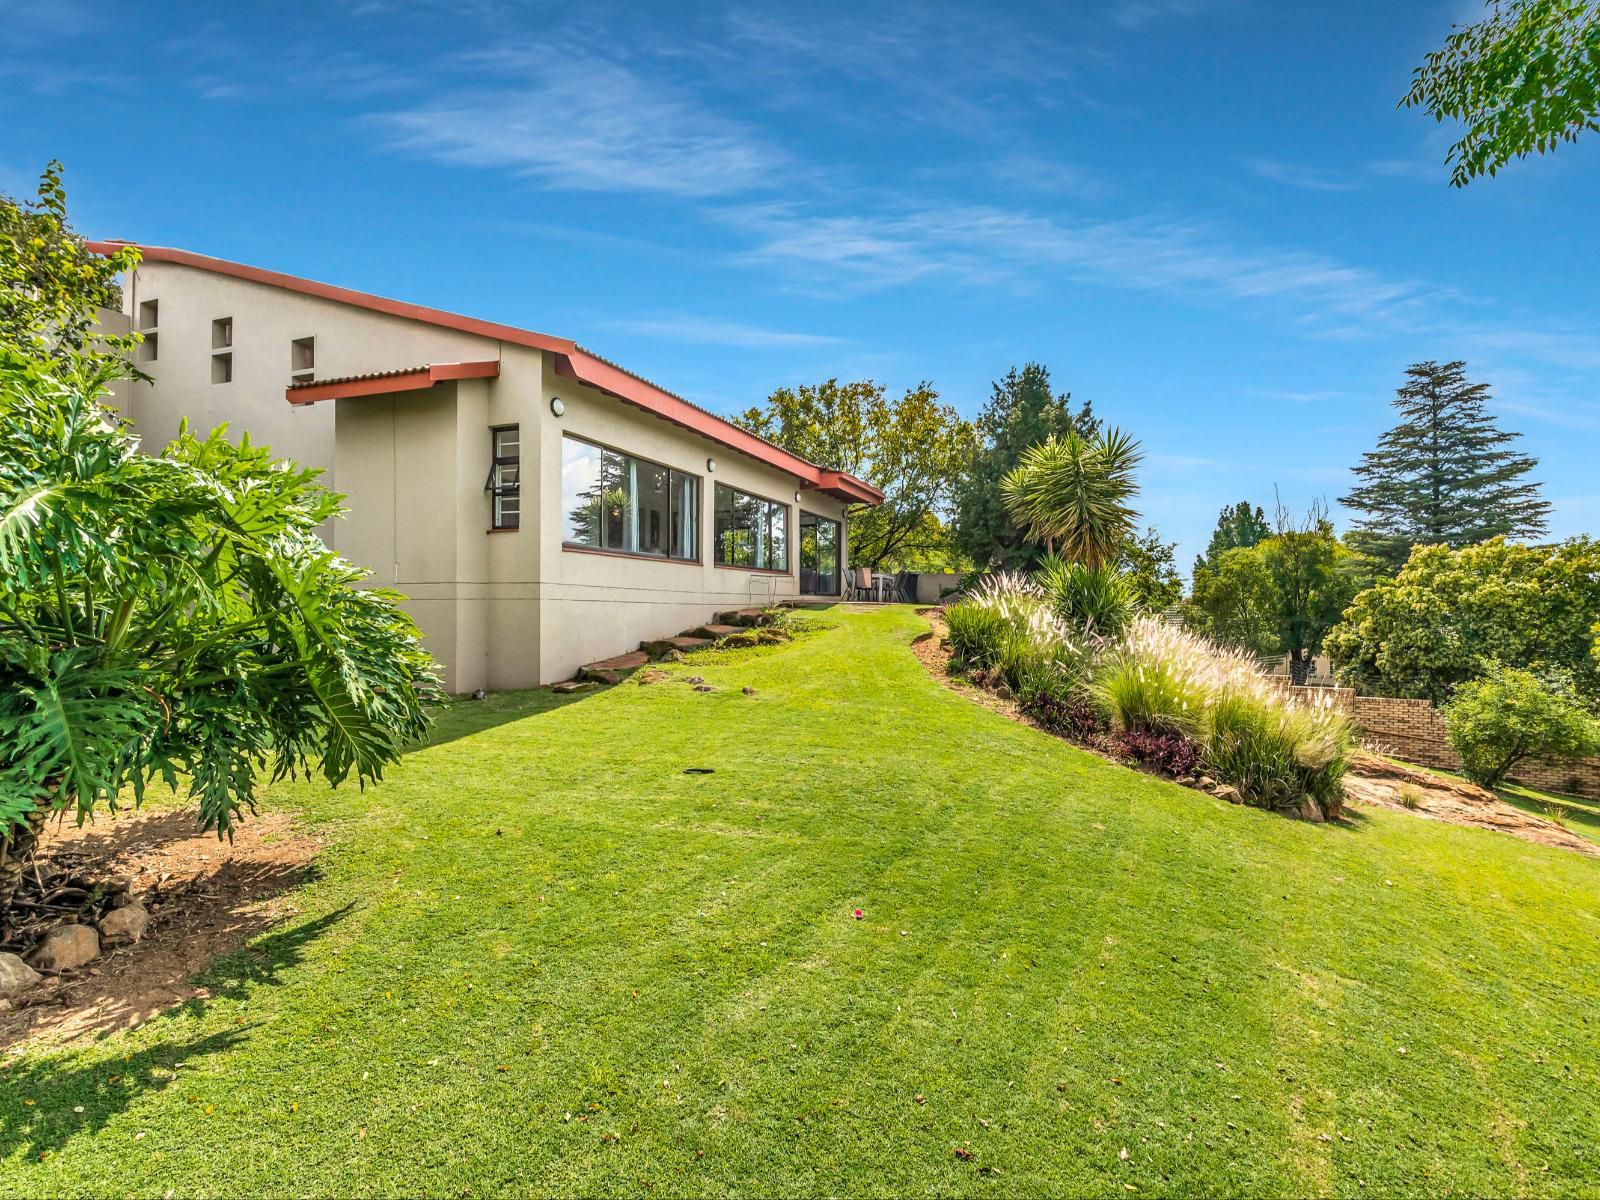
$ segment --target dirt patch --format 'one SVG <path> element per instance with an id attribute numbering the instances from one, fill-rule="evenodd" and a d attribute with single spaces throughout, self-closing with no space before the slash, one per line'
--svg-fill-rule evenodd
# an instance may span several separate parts
<path id="1" fill-rule="evenodd" d="M 1345 780 L 1346 799 L 1354 805 L 1368 804 L 1444 822 L 1490 829 L 1539 844 L 1577 851 L 1588 856 L 1600 857 L 1600 846 L 1551 822 L 1519 810 L 1489 792 L 1466 781 L 1446 778 L 1422 769 L 1361 752 L 1355 756 Z M 943 686 L 991 710 L 1050 734 L 1050 731 L 1029 717 L 1015 700 L 1004 698 L 949 673 L 950 652 L 945 642 L 947 630 L 939 607 L 918 610 L 930 622 L 931 632 L 916 637 L 911 649 L 933 678 Z M 1402 801 L 1402 787 L 1416 803 L 1415 808 Z M 1080 747 L 1091 753 L 1100 753 L 1091 747 Z"/>
<path id="2" fill-rule="evenodd" d="M 1600 858 L 1600 846 L 1559 826 L 1507 804 L 1492 793 L 1469 782 L 1441 776 L 1426 770 L 1366 753 L 1356 754 L 1345 780 L 1346 794 L 1351 800 L 1450 823 L 1487 828 L 1540 844 L 1572 850 Z M 1414 806 L 1406 804 L 1402 795 L 1412 798 Z"/>
<path id="3" fill-rule="evenodd" d="M 62 1042 L 132 1026 L 169 1007 L 206 994 L 190 980 L 219 954 L 234 949 L 293 910 L 283 892 L 304 880 L 320 844 L 281 813 L 265 814 L 241 824 L 232 843 L 195 831 L 195 812 L 187 809 L 101 818 L 81 828 L 68 823 L 50 827 L 41 841 L 38 859 L 71 872 L 132 879 L 132 891 L 144 902 L 152 918 L 141 942 L 106 952 L 85 967 L 51 976 L 0 1014 L 0 1050 L 27 1041 Z"/>

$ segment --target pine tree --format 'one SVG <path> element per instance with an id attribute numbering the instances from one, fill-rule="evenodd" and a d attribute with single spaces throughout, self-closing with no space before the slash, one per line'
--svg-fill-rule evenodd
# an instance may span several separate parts
<path id="1" fill-rule="evenodd" d="M 974 424 L 981 443 L 956 486 L 956 542 L 963 555 L 980 567 L 1016 569 L 1027 566 L 1041 551 L 1012 520 L 1001 493 L 1001 481 L 1019 465 L 1024 451 L 1072 428 L 1086 436 L 1098 430 L 1100 424 L 1087 401 L 1074 413 L 1070 393 L 1053 393 L 1047 368 L 1031 362 L 1020 371 L 1015 368 L 993 385 L 992 395 Z"/>
<path id="2" fill-rule="evenodd" d="M 1353 471 L 1362 482 L 1339 502 L 1361 514 L 1348 538 L 1351 545 L 1384 561 L 1394 571 L 1404 563 L 1413 544 L 1445 544 L 1455 549 L 1499 535 L 1526 538 L 1545 534 L 1550 507 L 1537 482 L 1524 478 L 1538 460 L 1506 447 L 1521 435 L 1501 430 L 1485 410 L 1489 385 L 1467 381 L 1462 361 L 1440 364 L 1431 361 L 1412 365 L 1393 405 L 1403 417 Z"/>
<path id="3" fill-rule="evenodd" d="M 1224 552 L 1230 549 L 1253 547 L 1272 535 L 1273 529 L 1266 519 L 1261 505 L 1251 506 L 1248 501 L 1240 501 L 1233 505 L 1225 507 L 1220 511 L 1217 524 L 1204 554 L 1196 557 L 1195 569 L 1215 570 Z"/>

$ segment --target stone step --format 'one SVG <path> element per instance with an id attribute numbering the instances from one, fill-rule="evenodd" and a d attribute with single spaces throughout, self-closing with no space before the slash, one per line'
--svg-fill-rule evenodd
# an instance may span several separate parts
<path id="1" fill-rule="evenodd" d="M 574 682 L 591 682 L 611 686 L 621 682 L 624 675 L 623 671 L 592 666 L 580 667 L 574 678 Z"/>
<path id="2" fill-rule="evenodd" d="M 686 636 L 681 635 L 641 643 L 641 650 L 653 659 L 664 657 L 673 651 L 687 652 L 704 648 L 713 644 L 711 639 Z"/>
<path id="3" fill-rule="evenodd" d="M 771 618 L 762 608 L 754 607 L 717 613 L 717 623 L 746 627 L 757 626 L 770 623 Z"/>
<path id="4" fill-rule="evenodd" d="M 580 673 L 585 670 L 623 671 L 631 670 L 644 665 L 649 661 L 648 657 L 642 650 L 637 650 L 587 664 L 580 669 Z"/>
<path id="5" fill-rule="evenodd" d="M 739 632 L 742 627 L 729 624 L 710 623 L 684 631 L 683 637 L 704 638 L 717 640 Z"/>

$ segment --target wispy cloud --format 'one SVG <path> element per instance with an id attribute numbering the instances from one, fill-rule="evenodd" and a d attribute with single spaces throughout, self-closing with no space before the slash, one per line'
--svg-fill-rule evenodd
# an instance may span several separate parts
<path id="1" fill-rule="evenodd" d="M 1206 0 L 1117 0 L 1111 11 L 1110 18 L 1113 24 L 1128 30 L 1139 31 L 1164 19 L 1194 17 L 1206 7 Z"/>
<path id="2" fill-rule="evenodd" d="M 389 147 L 460 165 L 504 169 L 567 189 L 658 192 L 686 198 L 737 194 L 759 186 L 789 158 L 743 123 L 720 115 L 687 94 L 655 81 L 648 83 L 619 62 L 545 55 L 526 57 L 527 79 L 516 86 L 458 92 L 420 105 L 366 118 L 387 134 Z"/>
<path id="3" fill-rule="evenodd" d="M 844 345 L 847 339 L 826 335 L 769 329 L 730 321 L 722 321 L 694 315 L 666 315 L 662 316 L 612 320 L 606 323 L 609 328 L 649 337 L 657 337 L 673 341 L 751 349 L 801 348 Z"/>
<path id="4" fill-rule="evenodd" d="M 1332 192 L 1355 191 L 1361 186 L 1360 182 L 1321 168 L 1272 159 L 1253 158 L 1245 160 L 1245 167 L 1261 178 L 1286 186 L 1308 190 Z"/>

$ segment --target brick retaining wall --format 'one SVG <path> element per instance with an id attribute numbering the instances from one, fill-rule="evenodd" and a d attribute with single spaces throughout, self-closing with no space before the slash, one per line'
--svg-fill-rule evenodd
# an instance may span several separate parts
<path id="1" fill-rule="evenodd" d="M 1346 688 L 1315 688 L 1283 686 L 1283 690 L 1294 696 L 1304 696 L 1330 702 L 1348 715 L 1368 742 L 1397 758 L 1435 768 L 1459 771 L 1462 763 L 1449 742 L 1445 719 L 1428 700 L 1361 696 Z M 1526 762 L 1509 777 L 1512 781 L 1537 788 L 1592 798 L 1600 797 L 1600 758 L 1571 763 Z"/>

